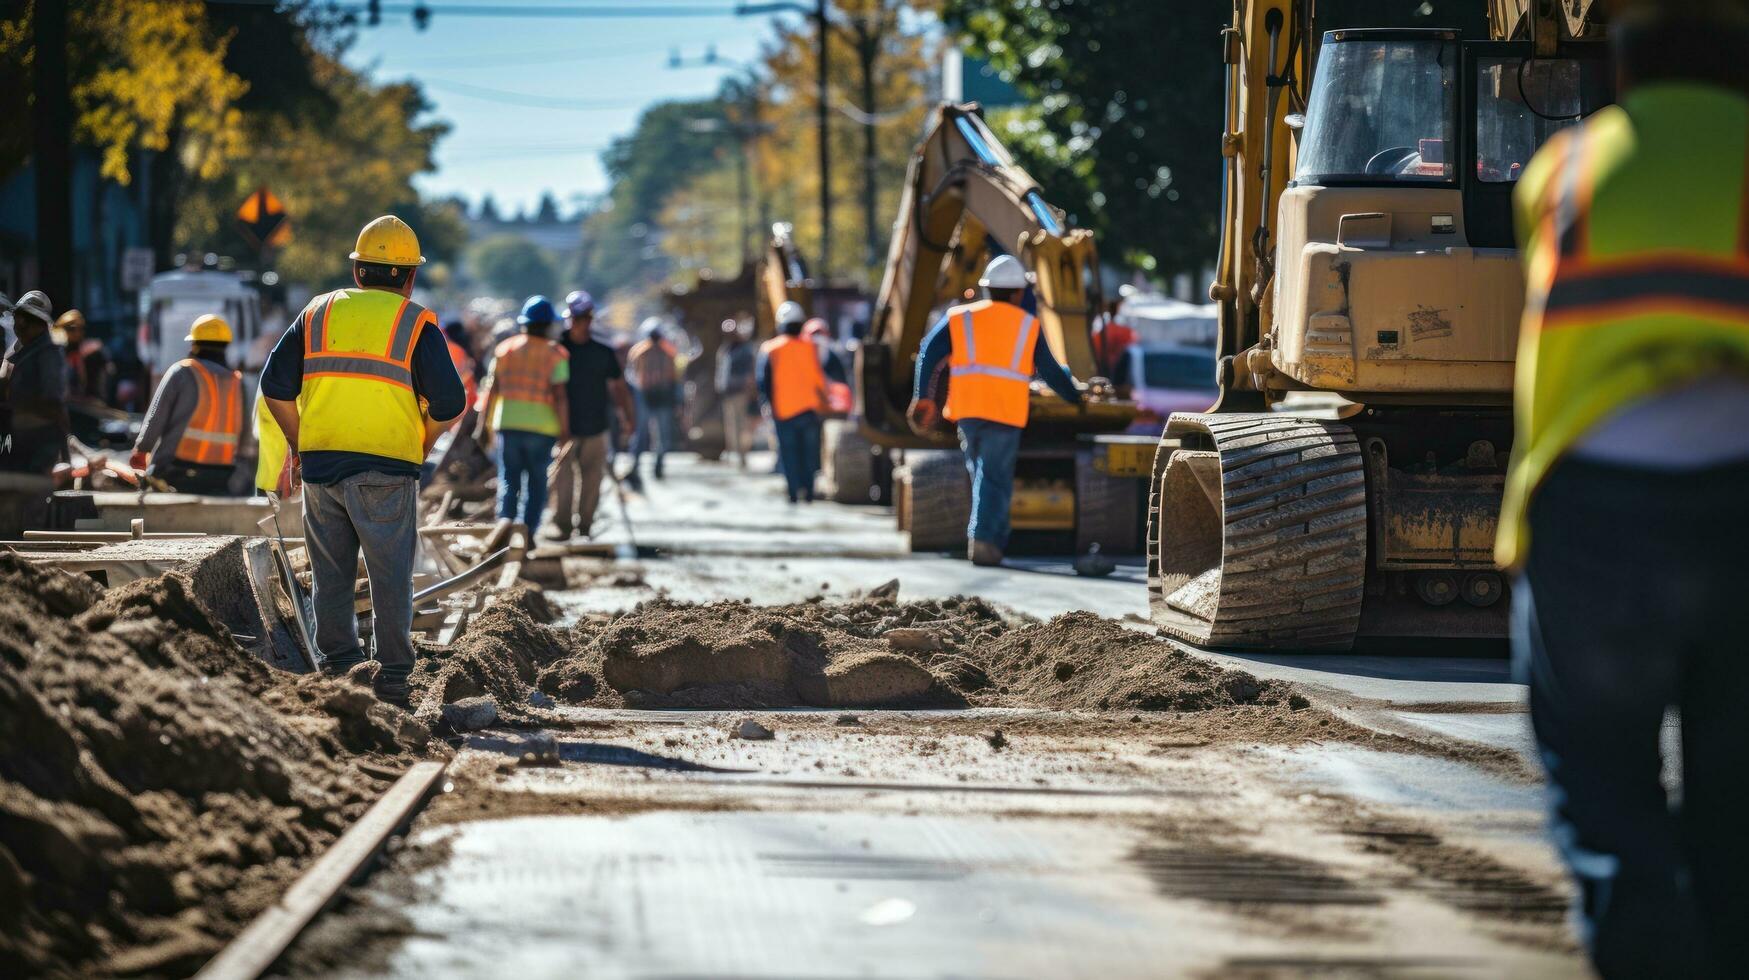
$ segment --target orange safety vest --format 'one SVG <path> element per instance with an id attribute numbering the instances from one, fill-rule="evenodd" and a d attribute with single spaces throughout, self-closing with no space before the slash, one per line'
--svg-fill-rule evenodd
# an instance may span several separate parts
<path id="1" fill-rule="evenodd" d="M 553 341 L 519 334 L 505 340 L 497 347 L 492 371 L 495 376 L 496 395 L 503 398 L 542 404 L 552 404 L 553 373 L 558 363 L 566 357 L 565 352 Z"/>
<path id="2" fill-rule="evenodd" d="M 474 374 L 475 363 L 473 358 L 463 347 L 452 340 L 447 340 L 446 343 L 454 366 L 463 384 L 467 406 L 473 406 L 477 396 L 477 384 Z M 458 415 L 457 425 L 463 416 Z"/>
<path id="3" fill-rule="evenodd" d="M 820 365 L 818 349 L 811 343 L 796 336 L 784 335 L 762 344 L 762 352 L 767 358 L 770 379 L 772 414 L 776 420 L 787 420 L 807 412 L 819 412 L 824 408 L 826 379 Z"/>
<path id="4" fill-rule="evenodd" d="M 185 358 L 177 365 L 192 372 L 197 380 L 198 396 L 195 409 L 173 454 L 175 459 L 190 464 L 229 466 L 235 462 L 241 425 L 241 373 L 235 370 L 219 370 L 196 358 Z"/>
<path id="5" fill-rule="evenodd" d="M 952 342 L 949 392 L 943 414 L 948 420 L 979 419 L 1024 428 L 1029 417 L 1030 392 L 1038 330 L 1038 320 L 1013 304 L 987 300 L 950 309 L 947 314 Z"/>

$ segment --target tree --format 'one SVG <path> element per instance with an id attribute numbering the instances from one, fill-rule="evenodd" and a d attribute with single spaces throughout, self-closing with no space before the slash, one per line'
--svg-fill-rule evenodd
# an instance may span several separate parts
<path id="1" fill-rule="evenodd" d="M 377 215 L 394 212 L 440 245 L 447 240 L 452 253 L 464 234 L 447 211 L 426 212 L 411 181 L 415 174 L 433 169 L 435 143 L 447 132 L 447 124 L 420 120 L 430 108 L 418 86 L 407 82 L 378 86 L 325 53 L 310 52 L 311 76 L 322 93 L 343 109 L 338 125 L 318 113 L 252 114 L 246 151 L 230 163 L 223 175 L 192 188 L 181 210 L 178 239 L 198 249 L 233 253 L 250 250 L 233 229 L 232 210 L 258 186 L 269 186 L 284 203 L 292 225 L 291 240 L 274 260 L 280 274 L 289 280 L 317 284 L 347 280 L 348 256 L 360 226 Z"/>
<path id="2" fill-rule="evenodd" d="M 1042 186 L 1047 198 L 1097 233 L 1102 254 L 1152 272 L 1195 271 L 1212 261 L 1218 244 L 1222 114 L 1220 33 L 1227 17 L 1219 4 L 1162 4 L 1145 0 L 1062 0 L 1048 5 L 1017 1 L 946 0 L 944 20 L 970 37 L 972 52 L 985 59 L 1027 99 L 1028 107 L 994 121 L 998 132 Z M 1170 65 L 1169 80 L 1136 69 L 1142 65 Z"/>
<path id="3" fill-rule="evenodd" d="M 477 215 L 478 221 L 496 223 L 502 220 L 493 197 L 489 192 L 482 197 Z"/>
<path id="4" fill-rule="evenodd" d="M 505 234 L 491 237 L 473 246 L 468 255 L 468 263 L 474 275 L 505 298 L 517 299 L 536 294 L 553 294 L 558 277 L 552 259 L 545 250 L 518 235 Z"/>
<path id="5" fill-rule="evenodd" d="M 558 204 L 552 193 L 549 189 L 543 192 L 538 202 L 536 215 L 533 220 L 540 224 L 558 224 L 561 220 Z"/>

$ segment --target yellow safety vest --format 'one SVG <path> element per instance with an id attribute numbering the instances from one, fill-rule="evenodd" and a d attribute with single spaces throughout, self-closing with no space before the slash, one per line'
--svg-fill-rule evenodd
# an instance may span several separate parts
<path id="1" fill-rule="evenodd" d="M 258 394 L 255 403 L 255 426 L 254 433 L 257 451 L 257 460 L 255 486 L 262 491 L 274 491 L 278 488 L 288 455 L 288 442 L 283 432 L 267 407 L 265 397 Z"/>
<path id="2" fill-rule="evenodd" d="M 1020 427 L 1027 425 L 1030 408 L 1030 385 L 1034 369 L 1033 355 L 1038 337 L 1038 320 L 1013 304 L 986 300 L 950 309 L 947 314 L 952 343 L 949 392 L 943 414 L 948 420 L 979 419 Z"/>
<path id="3" fill-rule="evenodd" d="M 1516 370 L 1516 429 L 1495 555 L 1502 567 L 1521 568 L 1529 546 L 1526 513 L 1535 490 L 1561 457 L 1595 425 L 1633 402 L 1720 370 L 1749 371 L 1749 99 L 1723 89 L 1688 83 L 1646 85 L 1549 142 L 1531 163 L 1517 191 L 1528 288 Z"/>
<path id="4" fill-rule="evenodd" d="M 435 325 L 435 314 L 391 291 L 348 288 L 319 296 L 303 311 L 304 375 L 298 402 L 300 415 L 299 452 L 348 451 L 419 463 L 424 460 L 424 412 L 413 390 L 412 361 L 420 329 Z"/>

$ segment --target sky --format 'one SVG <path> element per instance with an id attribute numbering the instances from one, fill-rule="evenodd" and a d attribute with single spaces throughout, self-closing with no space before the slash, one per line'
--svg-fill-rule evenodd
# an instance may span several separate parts
<path id="1" fill-rule="evenodd" d="M 438 172 L 417 179 L 421 191 L 438 196 L 461 195 L 473 204 L 489 192 L 503 215 L 514 214 L 519 207 L 532 212 L 543 192 L 551 190 L 566 212 L 577 195 L 595 195 L 608 187 L 599 154 L 614 137 L 630 134 L 642 109 L 657 101 L 713 95 L 723 77 L 758 55 L 760 44 L 772 36 L 772 14 L 735 18 L 733 0 L 520 0 L 466 5 L 474 9 L 488 6 L 638 9 L 721 9 L 716 16 L 562 17 L 445 15 L 445 0 L 430 0 L 431 20 L 426 31 L 416 30 L 407 14 L 384 13 L 380 27 L 361 27 L 346 60 L 381 81 L 417 78 L 435 109 L 432 115 L 453 126 L 437 149 Z M 669 58 L 674 51 L 695 65 L 712 45 L 728 64 L 670 69 Z"/>

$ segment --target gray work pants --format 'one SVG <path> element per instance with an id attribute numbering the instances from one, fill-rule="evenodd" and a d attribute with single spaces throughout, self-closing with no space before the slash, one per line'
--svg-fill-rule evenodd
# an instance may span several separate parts
<path id="1" fill-rule="evenodd" d="M 737 453 L 739 465 L 744 470 L 747 466 L 747 454 L 751 451 L 754 439 L 754 431 L 760 417 L 753 408 L 753 392 L 743 390 L 723 393 L 720 397 L 725 439 L 725 452 Z"/>
<path id="2" fill-rule="evenodd" d="M 413 668 L 414 654 L 410 636 L 412 619 L 412 578 L 417 536 L 417 477 L 366 471 L 327 485 L 305 484 L 303 506 L 306 543 L 313 572 L 317 646 L 322 664 L 341 668 L 362 658 L 354 605 L 357 562 L 362 550 L 368 578 L 373 620 L 374 653 L 384 672 L 404 678 Z"/>
<path id="3" fill-rule="evenodd" d="M 588 536 L 592 529 L 606 467 L 608 451 L 608 434 L 603 432 L 589 436 L 576 436 L 556 460 L 550 479 L 553 520 L 558 530 L 569 533 L 574 530 Z"/>

